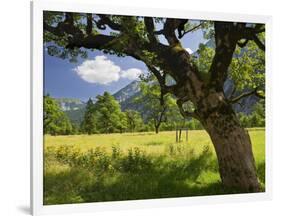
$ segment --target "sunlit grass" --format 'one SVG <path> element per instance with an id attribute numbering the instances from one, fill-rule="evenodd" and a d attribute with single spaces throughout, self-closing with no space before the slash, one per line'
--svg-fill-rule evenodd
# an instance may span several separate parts
<path id="1" fill-rule="evenodd" d="M 234 191 L 226 191 L 221 185 L 214 148 L 208 135 L 205 131 L 189 131 L 187 143 L 185 139 L 185 133 L 182 134 L 182 142 L 176 143 L 175 131 L 155 133 L 134 133 L 90 135 L 56 136 L 45 136 L 44 153 L 44 204 L 74 203 L 104 201 L 157 198 L 190 196 L 231 193 Z M 265 129 L 250 129 L 249 134 L 251 138 L 260 183 L 264 187 L 265 147 Z"/>
<path id="2" fill-rule="evenodd" d="M 78 147 L 83 151 L 85 151 L 99 147 L 103 147 L 107 151 L 111 151 L 111 146 L 118 146 L 125 151 L 131 148 L 137 147 L 145 151 L 149 154 L 162 154 L 168 146 L 172 144 L 176 144 L 176 135 L 174 131 L 167 132 L 163 132 L 156 134 L 152 132 L 136 133 L 110 134 L 86 135 L 59 136 L 52 136 L 46 135 L 44 141 L 46 147 L 54 146 L 56 148 L 60 146 L 71 145 Z M 210 139 L 208 135 L 205 131 L 199 130 L 197 131 L 189 131 L 188 136 L 188 142 L 186 142 L 185 133 L 182 134 L 182 142 L 179 144 L 183 144 L 188 147 L 191 147 L 195 150 L 200 152 L 203 146 L 208 145 L 212 150 L 213 147 Z"/>

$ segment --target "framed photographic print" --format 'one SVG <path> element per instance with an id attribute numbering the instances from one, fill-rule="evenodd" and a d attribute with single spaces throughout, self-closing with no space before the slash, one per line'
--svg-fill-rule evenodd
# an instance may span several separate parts
<path id="1" fill-rule="evenodd" d="M 187 205 L 199 203 L 214 203 L 269 199 L 271 195 L 271 165 L 270 58 L 271 18 L 266 16 L 244 15 L 181 11 L 146 8 L 134 8 L 105 6 L 78 1 L 33 1 L 32 6 L 32 187 L 32 209 L 34 215 L 50 213 L 127 209 L 145 207 Z"/>

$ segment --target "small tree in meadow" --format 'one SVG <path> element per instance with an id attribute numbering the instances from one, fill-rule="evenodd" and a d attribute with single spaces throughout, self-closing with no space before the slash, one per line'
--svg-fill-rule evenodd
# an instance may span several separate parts
<path id="1" fill-rule="evenodd" d="M 128 128 L 130 131 L 131 132 L 133 132 L 140 129 L 142 127 L 143 123 L 143 121 L 139 112 L 137 111 L 128 109 L 128 110 L 125 111 L 126 116 L 127 120 L 127 124 Z"/>
<path id="2" fill-rule="evenodd" d="M 88 134 L 92 134 L 97 133 L 97 129 L 96 126 L 97 122 L 96 117 L 95 106 L 91 98 L 87 101 L 86 109 L 83 120 L 81 124 L 81 131 Z"/>
<path id="3" fill-rule="evenodd" d="M 105 93 L 102 95 L 98 95 L 96 105 L 95 103 L 97 114 L 97 129 L 102 133 L 112 133 L 118 131 L 123 131 L 126 126 L 124 120 L 125 120 L 124 116 L 121 111 L 120 104 L 116 101 L 114 97 L 107 92 L 103 92 Z"/>

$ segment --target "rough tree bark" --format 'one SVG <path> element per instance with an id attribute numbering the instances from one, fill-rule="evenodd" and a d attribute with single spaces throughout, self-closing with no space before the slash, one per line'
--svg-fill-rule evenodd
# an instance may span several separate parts
<path id="1" fill-rule="evenodd" d="M 241 126 L 231 106 L 226 101 L 222 93 L 216 93 L 207 97 L 206 101 L 210 100 L 208 105 L 213 104 L 215 100 L 219 102 L 211 109 L 203 109 L 198 115 L 200 116 L 201 122 L 208 133 L 214 145 L 218 160 L 220 174 L 222 182 L 226 187 L 238 189 L 244 192 L 258 192 L 260 189 L 257 178 L 255 164 L 250 138 L 247 131 L 243 128 Z"/>
<path id="2" fill-rule="evenodd" d="M 134 33 L 132 37 L 127 37 L 125 45 L 122 36 L 125 34 L 132 35 L 132 32 L 130 32 L 119 23 L 115 23 L 109 16 L 103 15 L 98 15 L 100 20 L 95 22 L 97 27 L 103 30 L 107 26 L 114 30 L 121 32 L 120 36 L 111 36 L 99 34 L 91 34 L 91 16 L 87 21 L 87 33 L 86 35 L 77 27 L 73 23 L 70 14 L 67 15 L 64 21 L 55 26 L 44 23 L 44 30 L 49 32 L 58 37 L 67 33 L 71 36 L 66 47 L 68 49 L 80 48 L 81 47 L 94 49 L 107 50 L 130 56 L 145 63 L 150 71 L 154 74 L 158 81 L 163 94 L 169 93 L 174 95 L 177 99 L 178 106 L 182 115 L 186 117 L 194 117 L 200 121 L 210 136 L 216 151 L 222 183 L 227 187 L 236 188 L 244 192 L 258 192 L 260 189 L 256 173 L 255 163 L 250 139 L 248 133 L 241 126 L 232 108 L 231 101 L 227 100 L 223 91 L 223 85 L 228 75 L 228 70 L 236 45 L 245 46 L 248 40 L 253 40 L 262 50 L 266 50 L 264 46 L 259 40 L 256 34 L 264 31 L 264 27 L 258 24 L 253 27 L 249 27 L 244 23 L 222 22 L 214 22 L 215 39 L 216 45 L 215 54 L 209 72 L 210 76 L 208 80 L 202 79 L 198 70 L 192 63 L 190 56 L 182 46 L 175 32 L 179 27 L 183 25 L 183 20 L 175 19 L 166 19 L 162 30 L 155 31 L 153 18 L 145 17 L 144 22 L 147 33 L 147 39 L 144 40 Z M 191 113 L 183 109 L 183 104 L 190 100 L 195 106 L 195 111 Z M 172 86 L 166 86 L 165 79 L 166 74 L 172 76 L 177 83 Z M 168 40 L 168 45 L 161 44 L 157 37 L 161 34 Z M 155 59 L 145 55 L 148 53 L 152 53 Z M 242 38 L 247 41 L 242 44 L 239 42 Z M 125 26 L 130 18 L 126 16 Z M 130 25 L 133 25 L 134 21 L 132 18 Z M 184 20 L 185 24 L 189 20 Z"/>

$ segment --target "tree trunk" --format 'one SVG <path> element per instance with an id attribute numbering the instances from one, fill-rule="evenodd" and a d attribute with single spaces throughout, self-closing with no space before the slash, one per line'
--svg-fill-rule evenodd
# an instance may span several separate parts
<path id="1" fill-rule="evenodd" d="M 220 175 L 223 185 L 229 188 L 237 189 L 242 192 L 259 192 L 260 188 L 256 172 L 255 162 L 252 150 L 251 140 L 247 131 L 241 127 L 240 123 L 231 106 L 224 101 L 223 105 L 219 106 L 208 113 L 205 113 L 205 117 L 202 122 L 212 141 L 217 155 Z"/>
<path id="2" fill-rule="evenodd" d="M 260 188 L 257 176 L 254 158 L 250 138 L 248 134 L 241 126 L 237 117 L 234 112 L 230 103 L 226 98 L 220 81 L 206 84 L 195 71 L 197 70 L 187 64 L 186 56 L 184 53 L 180 56 L 176 56 L 167 57 L 167 59 L 174 59 L 169 69 L 175 74 L 177 84 L 175 88 L 172 89 L 175 96 L 176 96 L 178 105 L 183 116 L 188 117 L 191 113 L 184 109 L 182 102 L 190 101 L 194 104 L 195 110 L 191 115 L 200 121 L 210 136 L 216 151 L 219 167 L 220 176 L 224 186 L 230 189 L 240 190 L 238 192 L 259 192 Z M 177 71 L 188 71 L 185 73 L 177 74 Z M 226 62 L 220 62 L 220 64 L 224 64 Z M 176 77 L 181 75 L 183 77 Z"/>
<path id="3" fill-rule="evenodd" d="M 159 126 L 161 125 L 155 125 L 155 133 L 158 134 L 159 132 Z"/>

